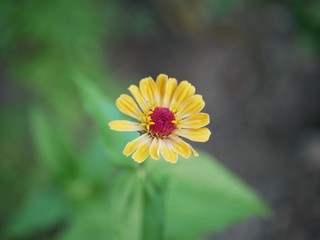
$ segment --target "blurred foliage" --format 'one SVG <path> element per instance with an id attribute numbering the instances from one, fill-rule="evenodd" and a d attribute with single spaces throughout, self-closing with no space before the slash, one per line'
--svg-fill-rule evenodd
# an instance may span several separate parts
<path id="1" fill-rule="evenodd" d="M 320 51 L 320 1 L 310 1 L 294 0 L 290 5 L 291 12 L 300 32 L 300 36 L 303 40 L 306 45 L 313 50 Z"/>

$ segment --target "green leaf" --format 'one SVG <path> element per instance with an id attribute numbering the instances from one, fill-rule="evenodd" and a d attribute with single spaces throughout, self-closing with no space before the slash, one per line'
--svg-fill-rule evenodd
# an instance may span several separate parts
<path id="1" fill-rule="evenodd" d="M 107 155 L 105 151 L 105 146 L 99 134 L 94 134 L 90 140 L 88 145 L 83 154 L 83 159 L 81 163 L 81 174 L 83 178 L 86 178 L 93 183 L 98 185 L 104 188 L 106 182 L 106 178 L 112 175 L 112 173 L 115 169 L 111 162 L 107 160 Z"/>
<path id="2" fill-rule="evenodd" d="M 49 229 L 55 225 L 59 223 L 68 217 L 68 212 L 66 202 L 62 195 L 60 191 L 53 189 L 47 189 L 44 191 L 37 191 L 29 195 L 24 203 L 17 209 L 17 213 L 15 215 L 11 220 L 9 225 L 7 229 L 7 232 L 10 237 L 25 237 L 38 231 L 42 231 L 45 229 Z"/>
<path id="3" fill-rule="evenodd" d="M 135 166 L 135 163 L 131 159 L 124 157 L 122 153 L 123 149 L 127 142 L 134 139 L 139 134 L 129 133 L 123 133 L 110 130 L 108 126 L 108 122 L 119 119 L 123 119 L 125 117 L 117 109 L 114 102 L 105 97 L 97 87 L 89 81 L 83 76 L 79 74 L 75 75 L 75 80 L 79 89 L 80 97 L 83 103 L 85 108 L 99 128 L 99 131 L 104 141 L 105 149 L 110 161 L 111 161 L 117 165 L 129 167 Z"/>
<path id="4" fill-rule="evenodd" d="M 99 240 L 103 240 L 107 239 L 110 240 L 117 239 L 115 233 L 111 227 L 112 218 L 108 211 L 108 207 L 106 203 L 106 199 L 102 198 L 91 203 L 87 203 L 77 210 L 70 222 L 61 234 L 56 238 L 59 240 L 93 240 L 91 239 Z"/>
<path id="5" fill-rule="evenodd" d="M 56 127 L 53 123 L 50 124 L 49 119 L 41 109 L 33 109 L 31 112 L 31 126 L 40 161 L 44 164 L 44 166 L 56 176 L 60 179 L 66 179 L 72 176 L 78 171 L 77 166 L 76 157 L 72 146 L 70 146 L 71 142 L 66 135 L 62 133 L 61 129 Z"/>
<path id="6" fill-rule="evenodd" d="M 167 196 L 166 213 L 166 235 L 165 239 L 172 239 L 176 240 L 183 239 L 195 239 L 207 234 L 223 229 L 243 219 L 254 216 L 268 216 L 269 210 L 265 205 L 252 190 L 209 155 L 201 153 L 199 158 L 182 159 L 176 164 L 172 165 L 162 161 L 152 161 L 148 164 L 149 170 L 155 174 L 167 174 L 171 181 Z"/>

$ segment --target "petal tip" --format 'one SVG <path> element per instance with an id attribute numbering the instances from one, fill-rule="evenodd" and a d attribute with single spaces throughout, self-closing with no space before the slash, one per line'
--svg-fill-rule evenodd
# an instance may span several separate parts
<path id="1" fill-rule="evenodd" d="M 108 127 L 112 130 L 116 130 L 113 128 L 114 122 L 115 121 L 111 121 L 109 122 L 108 123 Z"/>
<path id="2" fill-rule="evenodd" d="M 133 156 L 132 158 L 135 162 L 140 163 L 144 162 L 146 159 L 147 158 L 138 158 Z"/>
<path id="3" fill-rule="evenodd" d="M 163 73 L 159 73 L 161 74 L 158 74 L 157 78 L 162 77 L 168 78 L 168 75 Z"/>
<path id="4" fill-rule="evenodd" d="M 131 88 L 136 88 L 137 86 L 133 84 L 131 84 L 128 88 L 128 90 L 133 89 Z"/>
<path id="5" fill-rule="evenodd" d="M 124 154 L 122 155 L 125 155 L 127 157 L 131 155 L 131 153 L 129 153 L 125 150 L 127 149 L 125 147 L 122 153 Z"/>

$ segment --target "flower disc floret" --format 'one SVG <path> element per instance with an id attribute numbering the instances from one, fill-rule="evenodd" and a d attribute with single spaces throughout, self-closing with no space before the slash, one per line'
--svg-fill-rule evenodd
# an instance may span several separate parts
<path id="1" fill-rule="evenodd" d="M 157 137 L 163 138 L 168 136 L 176 129 L 175 118 L 174 114 L 167 108 L 163 107 L 157 107 L 151 112 L 150 116 L 151 120 L 150 130 L 151 134 Z"/>

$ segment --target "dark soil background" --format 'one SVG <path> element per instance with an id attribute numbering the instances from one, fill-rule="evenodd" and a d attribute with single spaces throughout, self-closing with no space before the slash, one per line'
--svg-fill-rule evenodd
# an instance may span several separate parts
<path id="1" fill-rule="evenodd" d="M 268 220 L 249 220 L 219 234 L 211 239 L 225 240 L 288 239 L 293 240 L 320 239 L 320 80 L 319 56 L 308 51 L 308 47 L 301 42 L 298 31 L 290 14 L 283 6 L 270 5 L 262 7 L 247 7 L 237 11 L 225 21 L 219 22 L 191 34 L 178 25 L 174 30 L 164 27 L 162 35 L 150 40 L 132 38 L 114 43 L 111 48 L 108 62 L 120 78 L 133 80 L 130 76 L 135 76 L 139 79 L 148 76 L 156 77 L 160 73 L 165 73 L 180 80 L 187 79 L 195 85 L 198 93 L 202 94 L 206 102 L 205 112 L 209 112 L 211 116 L 210 127 L 213 133 L 209 142 L 197 146 L 204 148 L 256 190 L 274 211 L 274 215 Z"/>

